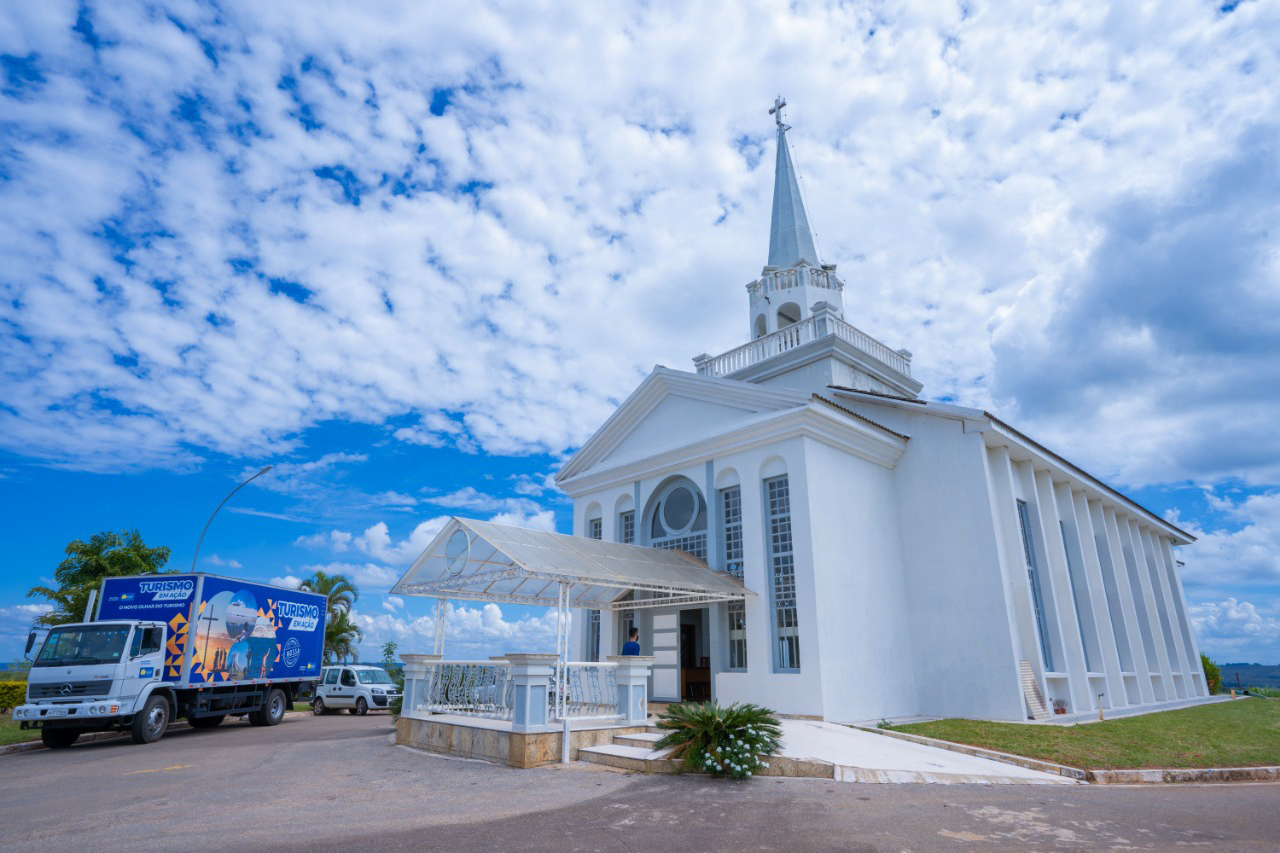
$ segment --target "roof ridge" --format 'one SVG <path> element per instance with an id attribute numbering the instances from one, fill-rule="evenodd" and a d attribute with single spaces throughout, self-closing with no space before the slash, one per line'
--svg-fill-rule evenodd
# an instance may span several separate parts
<path id="1" fill-rule="evenodd" d="M 812 399 L 820 401 L 843 413 L 880 429 L 906 441 L 910 441 L 910 436 L 896 431 L 872 420 L 858 413 L 848 409 L 816 393 L 812 393 Z"/>

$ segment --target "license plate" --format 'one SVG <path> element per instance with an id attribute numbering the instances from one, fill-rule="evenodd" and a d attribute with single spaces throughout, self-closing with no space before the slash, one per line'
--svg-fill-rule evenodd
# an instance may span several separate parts
<path id="1" fill-rule="evenodd" d="M 55 708 L 48 711 L 47 710 L 46 717 L 62 717 L 67 716 L 67 709 Z"/>

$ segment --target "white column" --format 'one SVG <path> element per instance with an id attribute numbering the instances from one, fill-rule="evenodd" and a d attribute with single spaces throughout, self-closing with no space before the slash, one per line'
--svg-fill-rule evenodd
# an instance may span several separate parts
<path id="1" fill-rule="evenodd" d="M 548 711 L 551 680 L 557 660 L 557 655 L 512 653 L 504 656 L 511 664 L 511 674 L 514 687 L 512 731 L 519 732 L 546 731 L 549 721 Z"/>
<path id="2" fill-rule="evenodd" d="M 1178 698 L 1188 698 L 1188 685 L 1186 678 L 1187 668 L 1184 650 L 1175 632 L 1172 600 L 1167 583 L 1167 578 L 1160 564 L 1160 559 L 1150 528 L 1143 528 L 1140 532 L 1151 579 L 1162 631 L 1162 637 L 1165 642 L 1173 677 L 1172 684 Z"/>
<path id="3" fill-rule="evenodd" d="M 1155 593 L 1151 586 L 1145 551 L 1137 525 L 1132 517 L 1117 517 L 1123 542 L 1130 547 L 1137 584 L 1134 596 L 1140 588 L 1142 605 L 1139 609 L 1139 617 L 1144 622 L 1143 631 L 1144 643 L 1150 643 L 1150 650 L 1154 650 L 1155 674 L 1160 675 L 1160 687 L 1155 698 L 1165 701 L 1175 698 L 1168 652 L 1163 641 L 1155 599 Z"/>
<path id="4" fill-rule="evenodd" d="M 1059 665 L 1060 669 L 1068 674 L 1068 688 L 1073 712 L 1094 710 L 1094 697 L 1090 695 L 1083 650 L 1083 639 L 1080 633 L 1061 531 L 1054 488 L 1050 475 L 1046 470 L 1034 473 L 1039 509 L 1041 534 L 1047 559 L 1048 571 L 1054 591 L 1054 602 L 1066 666 Z"/>
<path id="5" fill-rule="evenodd" d="M 419 709 L 426 701 L 430 694 L 430 681 L 435 672 L 437 662 L 441 660 L 441 655 L 405 653 L 400 655 L 403 662 L 404 682 L 401 716 L 416 717 L 423 713 Z"/>
<path id="6" fill-rule="evenodd" d="M 653 656 L 621 656 L 609 655 L 606 660 L 616 664 L 617 704 L 618 713 L 624 716 L 623 722 L 629 725 L 644 725 L 647 721 L 647 688 L 650 668 L 654 660 Z"/>
<path id="7" fill-rule="evenodd" d="M 988 494 L 996 537 L 997 553 L 1000 564 L 1007 616 L 1015 656 L 1011 678 L 1019 678 L 1017 660 L 1030 661 L 1034 670 L 1040 670 L 1027 577 L 1027 568 L 1021 540 L 1015 499 L 1013 495 L 1011 466 L 1008 449 L 1004 447 L 987 448 L 984 455 L 988 484 Z"/>
<path id="8" fill-rule="evenodd" d="M 1107 589 L 1103 579 L 1090 507 L 1084 491 L 1074 491 L 1070 494 L 1078 548 L 1083 564 L 1081 568 L 1088 587 L 1088 594 L 1101 660 L 1094 661 L 1094 665 L 1106 675 L 1106 695 L 1103 700 L 1104 707 L 1122 707 L 1129 704 L 1123 680 L 1118 648 L 1111 620 L 1111 612 L 1107 599 Z"/>
<path id="9" fill-rule="evenodd" d="M 1192 694 L 1200 697 L 1209 696 L 1203 672 L 1198 645 L 1190 625 L 1185 593 L 1182 587 L 1176 561 L 1170 540 L 1166 537 L 1160 537 L 1158 544 L 1169 580 L 1178 624 L 1190 669 L 1191 684 L 1194 688 Z"/>
<path id="10" fill-rule="evenodd" d="M 1136 677 L 1140 704 L 1148 704 L 1156 700 L 1150 676 L 1153 671 L 1154 651 L 1148 647 L 1139 617 L 1138 605 L 1141 597 L 1141 588 L 1134 586 L 1135 579 L 1130 568 L 1131 558 L 1126 552 L 1120 535 L 1121 524 L 1112 506 L 1104 506 L 1103 514 L 1112 565 L 1125 619 L 1126 631 L 1132 650 L 1133 673 Z"/>

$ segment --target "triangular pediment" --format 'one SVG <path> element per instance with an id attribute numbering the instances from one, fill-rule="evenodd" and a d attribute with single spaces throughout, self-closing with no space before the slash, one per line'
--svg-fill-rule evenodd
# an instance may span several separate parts
<path id="1" fill-rule="evenodd" d="M 648 450 L 656 450 L 684 440 L 690 443 L 764 413 L 796 408 L 807 404 L 809 396 L 802 392 L 704 376 L 657 367 L 584 444 L 559 472 L 557 480 L 578 476 L 614 458 L 634 457 Z"/>

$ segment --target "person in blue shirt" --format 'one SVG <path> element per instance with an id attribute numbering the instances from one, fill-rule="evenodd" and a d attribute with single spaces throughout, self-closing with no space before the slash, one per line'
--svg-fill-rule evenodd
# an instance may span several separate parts
<path id="1" fill-rule="evenodd" d="M 637 656 L 641 654 L 640 647 L 638 642 L 639 632 L 638 628 L 632 627 L 629 633 L 629 640 L 624 645 L 621 652 L 622 656 Z"/>

